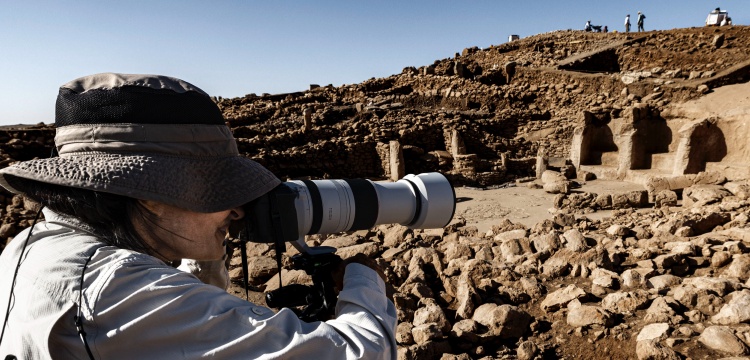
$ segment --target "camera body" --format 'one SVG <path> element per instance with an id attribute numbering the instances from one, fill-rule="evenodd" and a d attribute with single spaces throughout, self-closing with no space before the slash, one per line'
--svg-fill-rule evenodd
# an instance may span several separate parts
<path id="1" fill-rule="evenodd" d="M 307 305 L 300 317 L 304 320 L 320 319 L 333 310 L 335 303 L 333 284 L 330 273 L 341 260 L 335 253 L 335 248 L 323 246 L 309 247 L 304 241 L 304 235 L 326 234 L 368 229 L 381 224 L 400 224 L 413 229 L 438 228 L 446 226 L 451 220 L 455 211 L 455 193 L 452 185 L 444 175 L 435 172 L 407 176 L 395 182 L 374 182 L 366 179 L 298 180 L 282 183 L 266 194 L 246 205 L 246 224 L 249 242 L 275 243 L 277 263 L 281 263 L 281 255 L 288 241 L 301 252 L 292 258 L 292 268 L 303 270 L 313 278 L 313 285 L 286 285 L 266 295 L 267 304 L 272 307 L 289 307 Z"/>

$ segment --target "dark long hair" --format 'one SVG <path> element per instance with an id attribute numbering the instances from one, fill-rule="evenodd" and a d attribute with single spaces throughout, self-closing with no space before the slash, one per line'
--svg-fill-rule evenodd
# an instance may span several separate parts
<path id="1" fill-rule="evenodd" d="M 57 185 L 6 175 L 6 179 L 11 186 L 24 192 L 26 197 L 58 213 L 72 217 L 90 226 L 100 238 L 103 243 L 121 248 L 152 255 L 156 253 L 138 234 L 133 222 L 136 218 L 145 220 L 149 218 L 151 223 L 156 216 L 143 206 L 137 199 L 103 192 Z"/>

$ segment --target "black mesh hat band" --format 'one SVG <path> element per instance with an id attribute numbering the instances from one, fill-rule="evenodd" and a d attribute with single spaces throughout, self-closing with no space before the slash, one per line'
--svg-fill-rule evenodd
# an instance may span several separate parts
<path id="1" fill-rule="evenodd" d="M 201 124 L 224 125 L 224 119 L 218 107 L 206 93 L 191 84 L 178 79 L 157 75 L 141 75 L 105 73 L 79 78 L 64 85 L 60 88 L 57 100 L 55 126 L 60 127 L 79 124 L 114 124 L 128 123 L 151 124 Z"/>
<path id="2" fill-rule="evenodd" d="M 123 154 L 132 153 L 141 153 L 200 157 L 223 156 L 235 156 L 239 154 L 237 149 L 236 142 L 231 133 L 230 129 L 224 125 L 203 125 L 197 124 L 177 125 L 155 124 L 111 124 L 109 125 L 74 125 L 58 128 L 55 137 L 55 142 L 58 152 L 62 156 L 84 152 L 102 152 Z"/>

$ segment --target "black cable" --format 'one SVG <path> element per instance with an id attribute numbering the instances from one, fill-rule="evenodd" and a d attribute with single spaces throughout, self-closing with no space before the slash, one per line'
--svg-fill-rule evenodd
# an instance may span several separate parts
<path id="1" fill-rule="evenodd" d="M 43 206 L 42 206 L 37 213 L 31 226 L 28 234 L 25 240 L 21 250 L 16 268 L 14 274 L 9 295 L 8 304 L 4 321 L 1 333 L 0 331 L 0 344 L 1 344 L 7 324 L 9 316 L 11 310 L 14 297 L 14 289 L 21 263 L 24 257 L 24 253 L 28 244 L 28 242 L 33 232 L 34 227 L 36 224 L 42 212 Z"/>
<path id="2" fill-rule="evenodd" d="M 246 299 L 249 303 L 249 294 L 248 290 L 249 276 L 249 268 L 247 255 L 246 250 L 246 242 L 249 241 L 250 227 L 249 222 L 250 221 L 246 222 L 245 230 L 239 234 L 240 246 L 242 264 L 243 276 L 243 286 L 245 290 Z"/>
<path id="3" fill-rule="evenodd" d="M 74 317 L 74 323 L 81 339 L 91 360 L 95 360 L 86 339 L 86 333 L 83 328 L 83 320 L 82 311 L 83 303 L 84 281 L 84 275 L 89 262 L 90 262 L 96 252 L 97 248 L 90 254 L 88 258 L 84 264 L 83 269 L 81 273 L 80 284 L 79 299 L 77 313 Z"/>

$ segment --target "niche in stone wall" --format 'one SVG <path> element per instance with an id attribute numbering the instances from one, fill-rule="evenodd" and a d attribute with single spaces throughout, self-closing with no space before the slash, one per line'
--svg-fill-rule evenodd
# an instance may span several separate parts
<path id="1" fill-rule="evenodd" d="M 574 131 L 574 136 L 573 145 L 571 149 L 571 156 L 575 166 L 586 165 L 603 165 L 616 166 L 617 153 L 618 148 L 614 141 L 613 131 L 611 125 L 611 117 L 609 113 L 594 113 L 584 110 L 582 123 Z M 610 164 L 612 158 L 616 162 Z"/>

